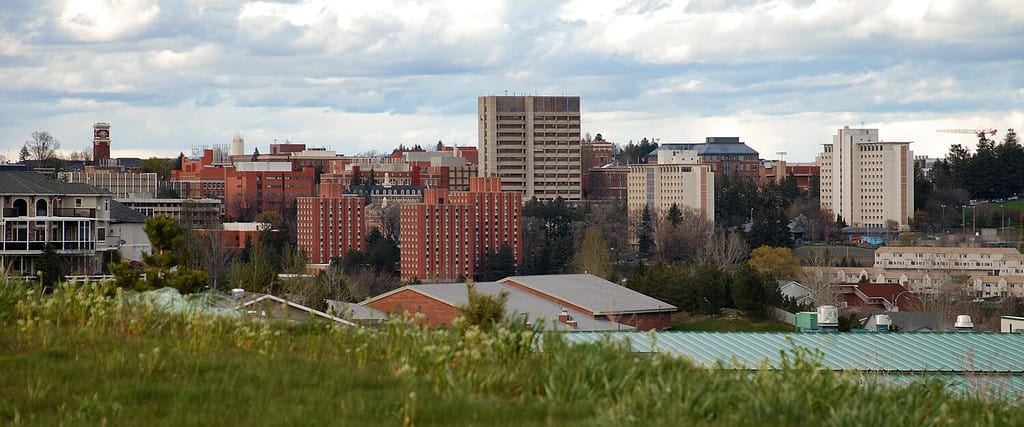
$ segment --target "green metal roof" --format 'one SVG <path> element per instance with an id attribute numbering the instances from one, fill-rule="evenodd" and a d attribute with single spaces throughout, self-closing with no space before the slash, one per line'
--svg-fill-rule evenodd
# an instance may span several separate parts
<path id="1" fill-rule="evenodd" d="M 724 332 L 662 332 L 653 334 L 642 332 L 573 332 L 565 335 L 570 342 L 585 343 L 611 338 L 628 340 L 633 350 L 639 352 L 669 352 L 691 358 L 698 364 L 711 367 L 721 363 L 754 369 L 764 362 L 773 368 L 779 366 L 781 354 L 799 346 L 823 352 L 823 366 L 836 370 L 850 369 L 882 373 L 980 373 L 1024 375 L 1024 335 L 992 333 L 746 333 Z"/>

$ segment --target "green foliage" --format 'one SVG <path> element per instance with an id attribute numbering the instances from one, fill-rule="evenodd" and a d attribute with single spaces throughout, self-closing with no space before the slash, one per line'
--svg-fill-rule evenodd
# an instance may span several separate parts
<path id="1" fill-rule="evenodd" d="M 180 170 L 181 161 L 180 156 L 176 159 L 166 158 L 159 158 L 153 157 L 141 160 L 140 171 L 144 173 L 156 173 L 160 181 L 166 181 L 170 180 L 171 170 Z"/>
<path id="2" fill-rule="evenodd" d="M 512 276 L 516 274 L 516 260 L 512 249 L 509 245 L 505 244 L 497 251 L 487 250 L 479 267 L 476 271 L 478 281 L 493 281 Z"/>
<path id="3" fill-rule="evenodd" d="M 52 243 L 47 242 L 43 248 L 42 254 L 38 261 L 38 267 L 41 281 L 44 287 L 52 288 L 58 283 L 64 280 L 63 270 L 61 258 Z"/>
<path id="4" fill-rule="evenodd" d="M 666 219 L 674 226 L 677 226 L 682 220 L 682 212 L 679 207 L 677 203 L 672 203 L 666 215 Z"/>
<path id="5" fill-rule="evenodd" d="M 247 259 L 237 260 L 233 263 L 230 275 L 232 287 L 255 291 L 265 291 L 270 289 L 277 276 L 278 269 L 274 266 L 271 251 L 263 244 L 258 241 L 247 247 Z"/>
<path id="6" fill-rule="evenodd" d="M 946 191 L 961 188 L 968 191 L 972 199 L 989 199 L 1017 194 L 1024 190 L 1024 173 L 1019 166 L 1024 163 L 1024 151 L 1015 132 L 1010 128 L 1002 141 L 997 145 L 995 141 L 984 138 L 979 139 L 975 153 L 971 153 L 968 149 L 958 144 L 952 145 L 945 159 L 936 162 L 932 169 L 931 182 L 936 190 Z"/>
<path id="7" fill-rule="evenodd" d="M 585 234 L 580 248 L 574 258 L 573 263 L 577 272 L 582 273 L 588 273 L 603 278 L 608 279 L 612 277 L 614 273 L 612 266 L 607 244 L 599 230 L 595 228 L 588 230 Z"/>
<path id="8" fill-rule="evenodd" d="M 471 282 L 466 282 L 467 294 L 467 303 L 456 307 L 460 314 L 469 325 L 480 327 L 483 331 L 490 331 L 496 324 L 504 319 L 505 315 L 505 307 L 509 296 L 508 292 L 504 291 L 495 296 L 491 295 L 483 294 L 477 291 L 475 283 Z"/>
<path id="9" fill-rule="evenodd" d="M 1015 403 L 977 389 L 959 395 L 938 381 L 916 380 L 905 386 L 887 386 L 884 377 L 824 369 L 821 354 L 798 346 L 786 352 L 773 370 L 729 365 L 707 368 L 667 353 L 641 354 L 631 352 L 622 341 L 612 339 L 574 346 L 560 333 L 540 333 L 512 323 L 498 323 L 490 333 L 466 324 L 452 329 L 430 329 L 408 319 L 389 320 L 380 330 L 342 327 L 317 322 L 301 324 L 162 312 L 154 304 L 130 303 L 124 295 L 100 284 L 58 287 L 51 296 L 10 280 L 0 283 L 0 346 L 4 348 L 0 374 L 0 425 L 133 425 L 142 420 L 154 425 L 291 425 L 301 418 L 301 424 L 392 425 L 753 425 L 1021 425 L 1024 417 Z"/>
<path id="10" fill-rule="evenodd" d="M 147 282 L 142 279 L 142 272 L 125 261 L 107 264 L 110 272 L 114 277 L 115 284 L 119 287 L 123 289 L 139 291 L 151 289 Z"/>
<path id="11" fill-rule="evenodd" d="M 548 201 L 542 201 L 535 198 L 526 202 L 522 211 L 523 221 L 523 259 L 520 269 L 521 274 L 555 274 L 565 272 L 574 254 L 574 234 L 576 225 L 582 218 L 579 211 L 565 202 L 561 197 Z"/>
<path id="12" fill-rule="evenodd" d="M 207 284 L 207 274 L 201 271 L 183 268 L 175 271 L 167 277 L 167 285 L 176 289 L 183 294 L 193 293 L 201 291 Z"/>
<path id="13" fill-rule="evenodd" d="M 649 206 L 645 205 L 641 212 L 639 223 L 637 228 L 638 256 L 642 259 L 648 259 L 652 255 L 655 248 L 654 241 L 654 220 Z"/>
<path id="14" fill-rule="evenodd" d="M 732 293 L 734 304 L 737 309 L 742 310 L 747 317 L 759 321 L 767 318 L 768 295 L 774 281 L 754 268 L 749 264 L 744 264 L 736 269 L 733 280 Z"/>

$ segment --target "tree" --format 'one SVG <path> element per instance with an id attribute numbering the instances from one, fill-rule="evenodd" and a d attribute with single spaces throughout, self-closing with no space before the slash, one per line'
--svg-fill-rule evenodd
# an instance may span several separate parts
<path id="1" fill-rule="evenodd" d="M 478 292 L 474 283 L 470 281 L 466 283 L 467 293 L 467 303 L 457 307 L 460 314 L 466 320 L 468 324 L 477 326 L 486 331 L 491 330 L 495 324 L 501 321 L 505 316 L 505 307 L 510 294 L 503 290 L 496 296 L 483 294 Z"/>
<path id="2" fill-rule="evenodd" d="M 168 181 L 170 178 L 172 170 L 180 169 L 180 158 L 176 159 L 152 157 L 147 159 L 143 159 L 140 164 L 140 171 L 144 173 L 156 173 L 160 181 Z M 177 169 L 175 166 L 176 162 L 178 165 Z"/>
<path id="3" fill-rule="evenodd" d="M 176 266 L 178 262 L 178 257 L 174 250 L 180 245 L 184 238 L 184 230 L 171 216 L 162 215 L 146 219 L 144 230 L 154 251 L 143 255 L 143 262 L 152 269 L 155 276 L 160 279 L 172 267 Z"/>
<path id="4" fill-rule="evenodd" d="M 682 220 L 682 212 L 679 207 L 677 203 L 672 203 L 666 215 L 666 219 L 670 221 L 673 226 L 677 226 Z"/>
<path id="5" fill-rule="evenodd" d="M 652 215 L 650 211 L 650 207 L 645 205 L 642 210 L 637 228 L 638 252 L 638 256 L 643 259 L 649 258 L 653 253 L 655 246 L 653 232 L 654 231 Z"/>
<path id="6" fill-rule="evenodd" d="M 702 247 L 696 260 L 699 265 L 710 261 L 726 269 L 730 269 L 743 263 L 748 257 L 750 250 L 748 245 L 738 232 L 725 232 L 721 231 L 714 234 Z"/>
<path id="7" fill-rule="evenodd" d="M 787 247 L 777 247 L 761 246 L 752 251 L 750 259 L 748 263 L 760 272 L 770 274 L 777 279 L 794 279 L 801 269 L 801 266 L 793 254 L 791 249 Z"/>
<path id="8" fill-rule="evenodd" d="M 577 272 L 593 274 L 593 275 L 607 279 L 612 278 L 614 273 L 611 262 L 607 245 L 600 231 L 596 229 L 592 228 L 585 233 L 581 247 L 573 259 L 573 263 Z"/>
<path id="9" fill-rule="evenodd" d="M 767 309 L 768 293 L 766 289 L 766 282 L 771 282 L 763 274 L 749 264 L 738 267 L 735 272 L 732 289 L 733 302 L 736 308 L 744 312 L 745 315 L 755 320 L 764 320 L 767 316 Z"/>
<path id="10" fill-rule="evenodd" d="M 26 140 L 23 146 L 22 152 L 23 160 L 47 161 L 56 157 L 56 152 L 60 147 L 60 142 L 46 131 L 32 132 L 30 139 Z"/>
<path id="11" fill-rule="evenodd" d="M 516 274 L 516 260 L 512 248 L 508 245 L 504 243 L 498 251 L 486 250 L 480 266 L 476 271 L 478 281 L 493 281 L 512 276 Z"/>
<path id="12" fill-rule="evenodd" d="M 42 285 L 47 288 L 52 288 L 57 284 L 64 280 L 62 262 L 60 256 L 56 251 L 56 249 L 52 243 L 47 242 L 43 247 L 43 250 L 38 262 L 38 266 Z"/>

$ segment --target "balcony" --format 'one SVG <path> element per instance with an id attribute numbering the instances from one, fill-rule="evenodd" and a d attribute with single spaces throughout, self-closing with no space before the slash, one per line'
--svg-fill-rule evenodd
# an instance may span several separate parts
<path id="1" fill-rule="evenodd" d="M 92 218 L 96 218 L 96 209 L 92 208 L 55 208 L 52 216 L 65 217 Z"/>

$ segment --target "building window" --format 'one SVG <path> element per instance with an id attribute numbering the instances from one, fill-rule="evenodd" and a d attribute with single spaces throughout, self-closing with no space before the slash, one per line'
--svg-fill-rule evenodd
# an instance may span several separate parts
<path id="1" fill-rule="evenodd" d="M 80 198 L 76 198 L 75 201 L 75 208 L 81 208 L 82 206 L 82 199 Z"/>

